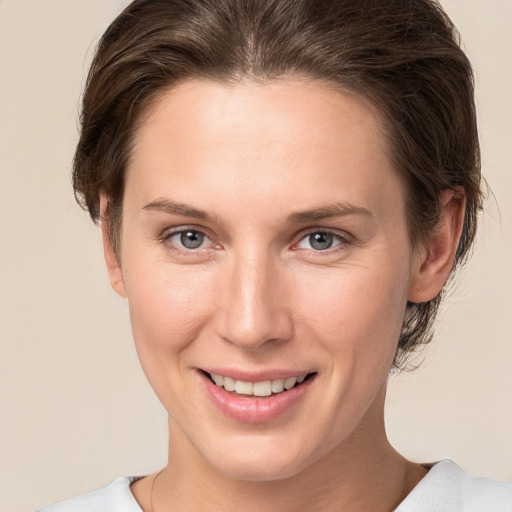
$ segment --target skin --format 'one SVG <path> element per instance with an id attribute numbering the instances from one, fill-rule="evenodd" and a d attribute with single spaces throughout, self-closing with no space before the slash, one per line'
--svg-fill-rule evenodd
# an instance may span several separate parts
<path id="1" fill-rule="evenodd" d="M 141 123 L 126 176 L 120 258 L 114 253 L 103 222 L 105 254 L 111 282 L 117 293 L 128 298 L 136 348 L 146 376 L 169 414 L 169 463 L 155 482 L 153 475 L 134 483 L 131 490 L 145 511 L 151 509 L 151 486 L 154 511 L 204 510 L 295 511 L 365 510 L 388 511 L 396 507 L 426 473 L 426 468 L 410 463 L 393 450 L 386 438 L 383 416 L 387 376 L 394 357 L 407 301 L 427 301 L 439 293 L 450 271 L 462 223 L 463 203 L 451 201 L 452 192 L 442 193 L 443 218 L 428 246 L 413 249 L 408 239 L 404 208 L 405 190 L 387 155 L 378 112 L 363 97 L 291 77 L 262 84 L 244 83 L 235 85 L 189 80 L 162 94 Z M 225 416 L 213 406 L 198 380 L 198 368 L 227 367 L 250 371 L 281 368 L 317 373 L 305 394 L 291 410 L 269 422 L 248 425 Z M 191 250 L 181 246 L 180 229 L 194 230 L 206 234 L 201 247 Z M 311 246 L 311 233 L 332 233 L 333 246 L 323 251 Z M 102 196 L 102 215 L 108 219 L 107 200 Z"/>

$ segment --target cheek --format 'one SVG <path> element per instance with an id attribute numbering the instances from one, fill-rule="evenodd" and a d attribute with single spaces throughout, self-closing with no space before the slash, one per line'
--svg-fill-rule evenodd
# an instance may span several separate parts
<path id="1" fill-rule="evenodd" d="M 145 265 L 140 262 L 126 262 L 125 282 L 130 310 L 130 317 L 136 346 L 143 364 L 150 356 L 157 360 L 166 353 L 170 355 L 181 352 L 196 339 L 210 312 L 211 302 L 206 298 L 214 296 L 211 283 L 198 266 L 180 267 L 163 263 Z M 133 273 L 132 269 L 146 269 L 142 272 Z"/>
<path id="2" fill-rule="evenodd" d="M 215 295 L 211 284 L 201 276 L 201 272 L 194 266 L 186 268 L 173 266 L 166 263 L 149 265 L 139 262 L 131 267 L 127 261 L 125 281 L 127 291 L 134 342 L 140 363 L 148 381 L 166 410 L 173 417 L 179 409 L 179 390 L 186 372 L 189 359 L 187 355 L 207 323 L 210 315 L 211 302 L 205 299 Z M 130 268 L 145 269 L 143 272 L 131 273 Z"/>
<path id="3" fill-rule="evenodd" d="M 380 266 L 377 272 L 368 267 L 347 268 L 340 272 L 327 274 L 323 280 L 314 279 L 302 283 L 296 291 L 299 307 L 298 315 L 324 346 L 328 353 L 337 355 L 344 365 L 354 363 L 356 359 L 364 358 L 366 363 L 371 363 L 372 359 L 378 364 L 383 360 L 393 359 L 405 313 L 407 290 L 407 279 L 399 265 L 386 269 Z"/>

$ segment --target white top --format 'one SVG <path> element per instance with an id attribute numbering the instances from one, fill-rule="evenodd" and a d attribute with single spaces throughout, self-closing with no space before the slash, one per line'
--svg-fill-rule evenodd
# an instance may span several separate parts
<path id="1" fill-rule="evenodd" d="M 512 512 L 512 484 L 470 475 L 450 460 L 444 460 L 435 464 L 426 475 L 406 498 L 397 508 L 394 512 Z"/>
<path id="2" fill-rule="evenodd" d="M 512 484 L 479 477 L 471 476 L 450 460 L 444 460 L 433 465 L 428 473 L 398 507 L 394 512 L 512 512 Z M 105 488 L 43 508 L 38 512 L 143 512 L 138 504 L 130 490 L 130 484 L 141 477 L 124 477 L 116 480 Z"/>

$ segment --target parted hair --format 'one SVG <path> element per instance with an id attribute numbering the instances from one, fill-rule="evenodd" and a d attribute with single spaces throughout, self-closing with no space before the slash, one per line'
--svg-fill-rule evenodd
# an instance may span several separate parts
<path id="1" fill-rule="evenodd" d="M 328 83 L 344 91 L 356 92 L 371 101 L 380 112 L 389 155 L 405 185 L 407 223 L 411 245 L 426 243 L 440 219 L 439 192 L 450 189 L 455 192 L 455 200 L 460 199 L 462 189 L 466 200 L 464 223 L 453 270 L 464 261 L 474 240 L 478 214 L 482 202 L 479 147 L 474 100 L 474 83 L 471 65 L 461 48 L 459 33 L 438 2 L 431 0 L 135 0 L 128 5 L 107 29 L 98 44 L 86 82 L 80 118 L 80 136 L 74 159 L 73 182 L 76 198 L 96 222 L 100 217 L 100 192 L 108 197 L 108 215 L 102 221 L 107 222 L 111 241 L 118 255 L 121 241 L 122 207 L 125 173 L 140 120 L 162 93 L 181 81 L 192 78 L 234 83 L 245 81 L 266 81 L 291 75 Z M 394 363 L 394 368 L 407 368 L 408 354 L 431 339 L 433 324 L 443 292 L 429 302 L 408 304 Z"/>

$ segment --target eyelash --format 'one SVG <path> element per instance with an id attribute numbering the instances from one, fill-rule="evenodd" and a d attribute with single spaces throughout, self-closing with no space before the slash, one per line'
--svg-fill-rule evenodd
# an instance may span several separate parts
<path id="1" fill-rule="evenodd" d="M 162 236 L 161 242 L 169 249 L 180 254 L 190 256 L 199 255 L 201 250 L 202 251 L 214 248 L 212 247 L 207 248 L 199 247 L 196 249 L 181 247 L 175 243 L 171 242 L 171 239 L 175 236 L 184 234 L 188 232 L 197 234 L 203 236 L 208 240 L 213 243 L 212 239 L 205 230 L 192 226 L 182 226 L 178 228 L 167 232 Z"/>
<path id="2" fill-rule="evenodd" d="M 313 235 L 328 235 L 338 242 L 334 247 L 329 247 L 325 249 L 301 249 L 317 256 L 332 254 L 339 251 L 346 250 L 346 246 L 352 242 L 352 237 L 348 234 L 324 228 L 312 229 L 302 235 L 299 241 L 293 245 L 296 247 L 301 243 Z"/>
<path id="3" fill-rule="evenodd" d="M 221 246 L 214 243 L 211 236 L 203 229 L 193 226 L 183 226 L 173 230 L 165 232 L 160 241 L 169 249 L 180 254 L 189 256 L 200 255 L 201 251 L 215 249 Z M 299 251 L 303 250 L 316 256 L 331 254 L 340 251 L 346 250 L 346 246 L 353 241 L 351 236 L 345 233 L 343 234 L 326 228 L 318 229 L 312 229 L 305 233 L 301 234 L 300 240 L 292 245 L 292 250 Z M 213 247 L 183 248 L 170 240 L 177 235 L 182 235 L 188 232 L 194 233 L 203 236 L 217 247 Z M 329 247 L 325 249 L 310 249 L 297 247 L 301 243 L 313 235 L 318 235 L 316 234 L 332 236 L 334 240 L 338 242 L 334 247 Z"/>

